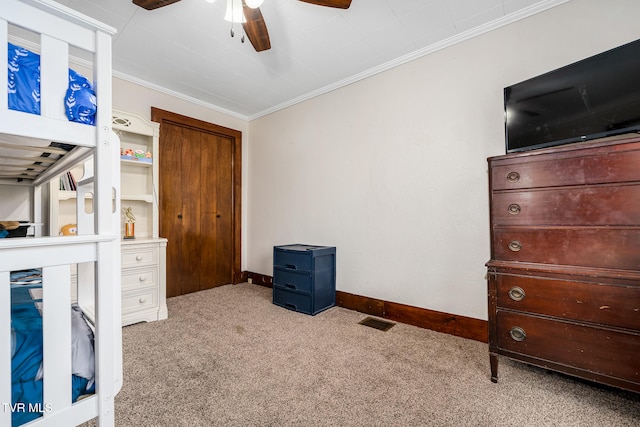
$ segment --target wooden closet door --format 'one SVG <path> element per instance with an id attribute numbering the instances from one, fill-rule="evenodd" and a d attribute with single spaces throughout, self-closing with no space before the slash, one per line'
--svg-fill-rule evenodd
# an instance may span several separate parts
<path id="1" fill-rule="evenodd" d="M 235 269 L 240 260 L 236 258 L 237 246 L 236 222 L 238 206 L 236 196 L 235 174 L 239 172 L 234 169 L 237 145 L 235 138 L 163 120 L 161 124 L 160 157 L 160 234 L 168 239 L 167 252 L 167 297 L 175 296 L 227 284 L 234 283 Z"/>
<path id="2" fill-rule="evenodd" d="M 184 190 L 183 163 L 183 134 L 182 127 L 170 124 L 162 124 L 161 131 L 163 140 L 159 148 L 160 156 L 160 222 L 159 227 L 160 235 L 168 239 L 166 254 L 167 267 L 166 272 L 167 297 L 193 292 L 199 290 L 199 284 L 191 277 L 195 268 L 190 272 L 185 266 L 189 263 L 184 255 L 183 246 L 188 243 L 188 237 L 182 228 L 184 224 L 182 211 L 184 202 L 183 195 Z"/>
<path id="3" fill-rule="evenodd" d="M 201 288 L 205 289 L 229 283 L 232 276 L 233 230 L 232 159 L 232 142 L 227 138 L 209 134 L 201 134 L 201 172 L 200 176 L 201 190 L 200 199 L 202 203 L 200 215 L 203 240 L 201 242 L 202 260 L 207 260 L 206 264 L 201 264 Z"/>
<path id="4" fill-rule="evenodd" d="M 202 240 L 216 239 L 214 235 L 210 237 L 206 235 L 206 230 L 202 230 L 201 214 L 202 206 L 201 193 L 203 186 L 200 181 L 201 169 L 201 159 L 199 154 L 203 148 L 199 132 L 185 128 L 180 128 L 180 138 L 173 141 L 166 141 L 170 144 L 180 145 L 178 154 L 181 158 L 181 168 L 176 170 L 176 175 L 180 176 L 180 187 L 177 192 L 180 202 L 175 212 L 165 212 L 166 221 L 170 223 L 174 234 L 181 234 L 181 247 L 176 246 L 174 251 L 167 255 L 168 265 L 176 270 L 172 287 L 178 287 L 178 289 L 172 289 L 168 296 L 179 295 L 194 292 L 202 289 L 200 269 L 205 260 L 201 255 L 203 244 Z M 173 197 L 163 192 L 162 198 Z"/>

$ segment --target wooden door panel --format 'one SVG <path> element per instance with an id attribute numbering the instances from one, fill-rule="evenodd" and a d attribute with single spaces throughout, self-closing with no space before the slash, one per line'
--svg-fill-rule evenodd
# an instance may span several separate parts
<path id="1" fill-rule="evenodd" d="M 232 283 L 233 279 L 232 268 L 233 251 L 232 238 L 233 222 L 231 221 L 233 209 L 232 142 L 227 138 L 212 134 L 203 135 L 202 164 L 202 174 L 201 179 L 203 191 L 202 199 L 207 206 L 207 212 L 203 212 L 203 218 L 207 218 L 206 232 L 210 237 L 207 241 L 207 247 L 202 249 L 208 254 L 208 259 L 212 261 L 203 272 L 202 281 L 206 281 L 209 287 Z"/>
<path id="2" fill-rule="evenodd" d="M 228 283 L 220 283 L 218 269 L 220 255 L 218 252 L 216 244 L 217 221 L 215 213 L 206 213 L 202 215 L 202 225 L 201 244 L 202 259 L 208 261 L 202 263 L 199 273 L 200 286 L 202 290 L 222 285 Z"/>
<path id="3" fill-rule="evenodd" d="M 214 215 L 217 213 L 218 191 L 218 179 L 220 166 L 219 163 L 220 157 L 218 153 L 219 149 L 218 144 L 218 139 L 215 135 L 207 134 L 203 134 L 203 149 L 200 154 L 201 158 L 201 175 L 200 179 L 202 184 L 201 193 L 203 204 L 206 208 L 205 213 Z"/>
<path id="4" fill-rule="evenodd" d="M 201 249 L 201 192 L 202 184 L 200 180 L 200 152 L 202 145 L 200 132 L 192 129 L 183 128 L 183 141 L 181 153 L 183 167 L 181 171 L 182 188 L 181 229 L 183 238 L 180 259 L 183 278 L 183 293 L 191 293 L 201 289 L 199 271 L 202 262 Z"/>
<path id="5" fill-rule="evenodd" d="M 232 141 L 227 138 L 219 138 L 218 147 L 218 154 L 221 159 L 225 159 L 225 161 L 219 163 L 219 167 L 217 177 L 217 191 L 218 193 L 217 204 L 218 215 L 216 236 L 217 234 L 217 249 L 219 256 L 219 261 L 217 264 L 219 280 L 229 283 L 233 281 L 233 272 L 231 268 L 233 257 L 233 230 L 234 226 L 233 219 L 233 149 Z"/>
<path id="6" fill-rule="evenodd" d="M 160 144 L 160 154 L 161 164 L 160 169 L 159 184 L 162 191 L 159 198 L 160 213 L 159 233 L 168 240 L 166 255 L 167 260 L 174 260 L 180 257 L 183 235 L 176 223 L 182 208 L 181 178 L 178 174 L 182 169 L 181 143 Z M 172 261 L 166 270 L 167 297 L 182 295 L 182 271 L 176 267 L 176 263 Z M 162 127 L 162 137 L 168 141 L 182 141 L 182 131 L 180 127 L 165 123 Z"/>

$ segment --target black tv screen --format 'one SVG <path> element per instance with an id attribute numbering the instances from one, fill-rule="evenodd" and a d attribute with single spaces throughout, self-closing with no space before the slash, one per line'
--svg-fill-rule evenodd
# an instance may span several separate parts
<path id="1" fill-rule="evenodd" d="M 506 152 L 523 151 L 622 134 L 640 131 L 640 40 L 638 40 L 520 83 L 504 88 Z"/>

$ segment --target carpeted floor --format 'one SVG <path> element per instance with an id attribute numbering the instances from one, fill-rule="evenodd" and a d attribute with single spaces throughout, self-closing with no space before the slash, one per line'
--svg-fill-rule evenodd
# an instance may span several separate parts
<path id="1" fill-rule="evenodd" d="M 499 383 L 490 383 L 488 350 L 486 344 L 398 323 L 386 332 L 357 324 L 368 315 L 336 307 L 311 317 L 274 306 L 271 302 L 271 289 L 246 283 L 222 287 L 168 299 L 169 320 L 132 325 L 123 329 L 124 386 L 116 399 L 116 422 L 117 426 L 508 426 L 640 426 L 640 395 L 595 385 L 500 358 Z"/>

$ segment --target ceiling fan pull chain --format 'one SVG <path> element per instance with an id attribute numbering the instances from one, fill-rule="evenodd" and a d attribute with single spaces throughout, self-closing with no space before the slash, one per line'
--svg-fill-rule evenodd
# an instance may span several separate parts
<path id="1" fill-rule="evenodd" d="M 234 9 L 235 8 L 231 7 L 230 12 L 231 12 L 231 16 L 230 23 L 231 24 L 230 31 L 230 36 L 233 38 L 235 34 L 233 27 L 234 25 L 234 19 L 233 12 L 234 14 Z M 229 8 L 230 4 L 228 3 L 227 7 Z"/>

